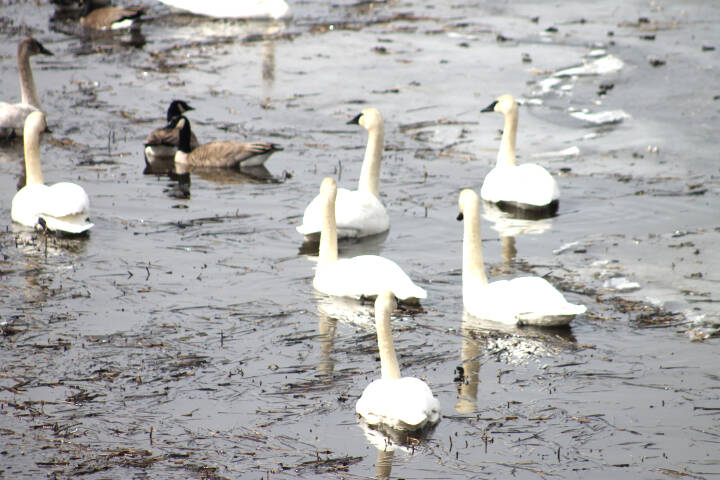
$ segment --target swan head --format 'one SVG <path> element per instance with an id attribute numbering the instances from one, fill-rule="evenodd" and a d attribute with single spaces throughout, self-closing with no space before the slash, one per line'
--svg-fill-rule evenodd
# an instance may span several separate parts
<path id="1" fill-rule="evenodd" d="M 500 96 L 493 102 L 480 112 L 496 112 L 501 113 L 505 115 L 517 110 L 518 106 L 513 96 L 508 94 Z"/>
<path id="2" fill-rule="evenodd" d="M 194 110 L 194 108 L 182 100 L 173 100 L 170 105 L 167 111 L 167 120 L 168 122 L 172 121 L 173 117 L 179 116 L 188 111 Z"/>
<path id="3" fill-rule="evenodd" d="M 18 57 L 26 56 L 30 56 L 40 54 L 51 56 L 55 55 L 43 46 L 42 44 L 35 39 L 31 37 L 25 37 L 18 45 Z"/>
<path id="4" fill-rule="evenodd" d="M 375 129 L 380 127 L 384 127 L 384 121 L 382 116 L 379 111 L 375 108 L 366 108 L 359 114 L 352 119 L 346 124 L 357 124 L 361 126 L 367 130 Z"/>
<path id="5" fill-rule="evenodd" d="M 472 211 L 476 211 L 479 209 L 480 199 L 478 195 L 474 190 L 470 189 L 463 189 L 459 195 L 458 203 L 459 209 L 459 213 L 456 220 L 460 221 L 464 219 L 464 215 Z"/>

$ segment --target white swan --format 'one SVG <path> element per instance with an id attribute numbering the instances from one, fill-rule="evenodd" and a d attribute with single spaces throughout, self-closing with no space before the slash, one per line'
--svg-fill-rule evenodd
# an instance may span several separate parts
<path id="1" fill-rule="evenodd" d="M 385 290 L 390 290 L 401 300 L 426 298 L 426 291 L 415 284 L 395 262 L 380 256 L 372 255 L 363 255 L 347 259 L 338 259 L 337 236 L 335 221 L 335 200 L 337 193 L 337 187 L 333 178 L 324 178 L 319 192 L 323 202 L 323 223 L 320 240 L 318 266 L 317 264 L 313 285 L 319 292 L 335 296 L 360 297 L 369 297 L 374 296 Z"/>
<path id="2" fill-rule="evenodd" d="M 12 220 L 23 225 L 34 228 L 38 226 L 51 231 L 59 231 L 74 234 L 80 234 L 90 229 L 93 225 L 87 217 L 89 210 L 89 200 L 87 194 L 80 186 L 73 183 L 63 182 L 48 186 L 44 185 L 40 157 L 39 137 L 45 126 L 45 121 L 43 112 L 36 111 L 29 114 L 25 122 L 24 135 L 24 149 L 26 172 L 26 185 L 16 193 L 12 201 L 11 212 Z"/>
<path id="3" fill-rule="evenodd" d="M 375 304 L 375 318 L 381 367 L 381 378 L 374 381 L 366 387 L 356 405 L 356 411 L 369 425 L 380 425 L 399 430 L 420 430 L 437 422 L 440 417 L 439 401 L 433 395 L 427 384 L 418 378 L 401 376 L 394 348 L 390 323 L 391 311 L 396 307 L 393 292 L 386 291 L 378 294 Z"/>
<path id="4" fill-rule="evenodd" d="M 515 161 L 515 152 L 518 117 L 518 106 L 514 98 L 510 95 L 502 95 L 481 112 L 496 112 L 504 114 L 504 127 L 496 165 L 485 177 L 480 194 L 483 200 L 496 204 L 503 210 L 522 217 L 539 218 L 556 215 L 559 202 L 559 187 L 555 180 L 545 168 L 536 164 L 529 163 L 517 165 Z"/>
<path id="5" fill-rule="evenodd" d="M 587 307 L 567 302 L 561 293 L 541 277 L 521 277 L 510 280 L 504 280 L 488 283 L 483 264 L 480 208 L 480 199 L 473 190 L 465 189 L 460 192 L 459 199 L 460 213 L 457 220 L 464 220 L 462 287 L 464 308 L 467 312 L 476 317 L 508 324 L 550 326 L 566 325 L 577 315 L 585 312 Z"/>
<path id="6" fill-rule="evenodd" d="M 390 225 L 390 219 L 379 197 L 379 181 L 381 157 L 384 144 L 384 121 L 378 110 L 374 108 L 367 108 L 347 124 L 358 124 L 368 130 L 368 140 L 357 190 L 352 191 L 339 187 L 336 204 L 336 217 L 338 238 L 359 238 L 377 234 L 387 231 Z M 306 236 L 308 240 L 316 238 L 322 227 L 322 221 L 323 201 L 318 194 L 305 209 L 302 225 L 296 227 L 297 231 Z"/>
<path id="7" fill-rule="evenodd" d="M 268 18 L 277 19 L 283 17 L 288 13 L 289 7 L 287 3 L 283 0 L 159 0 L 163 3 L 169 6 L 188 11 L 195 14 L 221 18 Z"/>
<path id="8" fill-rule="evenodd" d="M 40 104 L 29 59 L 34 55 L 40 54 L 53 56 L 53 53 L 48 50 L 38 41 L 30 37 L 25 37 L 19 42 L 17 51 L 18 61 L 18 70 L 21 92 L 21 103 L 12 104 L 0 101 L 0 133 L 4 136 L 10 136 L 14 134 L 21 135 L 24 127 L 26 117 L 31 112 L 40 110 Z"/>

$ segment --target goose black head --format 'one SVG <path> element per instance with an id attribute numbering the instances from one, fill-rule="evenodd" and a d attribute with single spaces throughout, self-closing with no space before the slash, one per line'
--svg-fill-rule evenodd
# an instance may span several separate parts
<path id="1" fill-rule="evenodd" d="M 181 115 L 188 111 L 195 110 L 188 103 L 182 100 L 173 100 L 170 105 L 167 111 L 167 121 L 170 122 L 173 117 Z"/>

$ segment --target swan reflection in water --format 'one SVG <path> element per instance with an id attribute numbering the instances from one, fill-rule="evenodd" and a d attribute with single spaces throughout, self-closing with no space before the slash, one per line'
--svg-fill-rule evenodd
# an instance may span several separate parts
<path id="1" fill-rule="evenodd" d="M 534 219 L 526 219 L 514 218 L 494 205 L 484 201 L 484 207 L 483 218 L 492 224 L 491 228 L 499 233 L 501 243 L 503 263 L 506 267 L 512 265 L 515 261 L 517 254 L 515 237 L 521 235 L 540 235 L 549 230 L 552 226 L 552 218 Z"/>
<path id="2" fill-rule="evenodd" d="M 458 400 L 454 407 L 459 414 L 470 414 L 478 411 L 477 402 L 480 379 L 479 374 L 481 366 L 490 359 L 496 360 L 500 358 L 509 363 L 525 362 L 531 357 L 544 356 L 552 356 L 562 352 L 574 349 L 577 343 L 570 327 L 549 328 L 510 325 L 479 319 L 463 311 L 461 332 L 462 336 L 461 353 L 461 364 L 457 367 L 455 380 L 458 391 Z"/>

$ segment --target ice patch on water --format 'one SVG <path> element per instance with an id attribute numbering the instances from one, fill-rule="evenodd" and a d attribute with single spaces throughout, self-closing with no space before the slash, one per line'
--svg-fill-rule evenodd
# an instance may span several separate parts
<path id="1" fill-rule="evenodd" d="M 582 112 L 584 111 L 571 112 L 570 115 L 575 118 L 597 125 L 619 123 L 626 119 L 630 119 L 632 117 L 622 110 L 614 110 L 592 113 Z"/>
<path id="2" fill-rule="evenodd" d="M 560 157 L 577 156 L 580 154 L 580 150 L 576 145 L 571 147 L 557 151 L 539 153 L 533 154 L 532 157 L 539 158 L 556 157 Z"/>
<path id="3" fill-rule="evenodd" d="M 624 66 L 624 62 L 620 59 L 612 55 L 607 55 L 591 61 L 585 61 L 582 65 L 571 67 L 557 71 L 553 75 L 553 77 L 579 76 L 596 75 L 602 75 L 615 72 L 621 70 Z"/>
<path id="4" fill-rule="evenodd" d="M 579 245 L 581 243 L 578 241 L 574 241 L 576 242 L 571 242 L 563 245 L 557 249 L 553 250 L 553 254 L 557 255 L 565 252 L 566 251 L 571 249 Z"/>
<path id="5" fill-rule="evenodd" d="M 639 283 L 630 281 L 625 277 L 615 277 L 607 279 L 603 284 L 603 287 L 613 289 L 613 290 L 626 292 L 633 291 L 640 289 L 641 287 Z"/>

